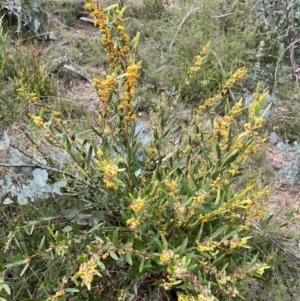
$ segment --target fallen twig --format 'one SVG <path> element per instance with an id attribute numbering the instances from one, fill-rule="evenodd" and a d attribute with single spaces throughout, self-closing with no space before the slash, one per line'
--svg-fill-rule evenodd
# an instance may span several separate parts
<path id="1" fill-rule="evenodd" d="M 93 85 L 93 84 L 92 80 L 87 77 L 78 71 L 74 69 L 74 67 L 70 65 L 64 65 L 63 67 L 68 70 L 72 71 L 76 73 L 85 79 L 90 83 Z"/>
<path id="2" fill-rule="evenodd" d="M 173 44 L 174 44 L 178 34 L 181 28 L 184 24 L 191 14 L 201 8 L 198 7 L 193 9 L 192 9 L 194 2 L 193 2 L 190 9 L 183 19 L 182 20 L 179 26 L 171 43 L 169 47 L 169 52 L 170 52 L 173 46 Z"/>
<path id="3" fill-rule="evenodd" d="M 18 164 L 16 165 L 12 164 L 8 164 L 0 163 L 1 168 L 2 167 L 13 168 L 31 168 L 35 169 L 36 168 L 43 169 L 49 171 L 55 172 L 56 173 L 65 175 L 83 184 L 90 186 L 91 184 L 88 182 L 80 178 L 79 178 L 72 174 L 62 170 L 52 167 L 44 165 L 36 164 Z"/>
<path id="4" fill-rule="evenodd" d="M 214 18 L 221 18 L 226 17 L 230 15 L 233 15 L 235 13 L 226 13 L 228 14 L 219 15 L 211 16 Z"/>

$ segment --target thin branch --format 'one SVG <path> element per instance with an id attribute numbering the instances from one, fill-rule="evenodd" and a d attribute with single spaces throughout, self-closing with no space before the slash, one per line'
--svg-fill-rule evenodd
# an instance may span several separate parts
<path id="1" fill-rule="evenodd" d="M 21 153 L 26 157 L 29 158 L 34 161 L 34 164 L 29 164 L 32 163 L 23 158 L 19 158 L 23 161 L 25 161 L 25 164 L 16 165 L 10 164 L 5 164 L 1 163 L 0 165 L 1 167 L 14 168 L 22 167 L 27 168 L 25 167 L 32 168 L 38 168 L 54 172 L 56 173 L 65 175 L 83 184 L 88 186 L 92 186 L 90 183 L 81 178 L 79 178 L 72 174 L 63 170 L 57 168 L 44 165 L 38 164 L 38 161 L 32 156 L 26 153 L 13 144 L 8 145 L 17 150 Z M 98 187 L 97 188 L 101 194 L 105 194 L 104 190 Z"/>
<path id="2" fill-rule="evenodd" d="M 214 18 L 221 18 L 226 17 L 230 15 L 233 15 L 235 13 L 228 13 L 227 14 L 212 16 Z"/>
<path id="3" fill-rule="evenodd" d="M 83 184 L 90 186 L 91 184 L 88 182 L 80 178 L 79 178 L 72 174 L 68 172 L 52 167 L 44 165 L 36 164 L 20 164 L 16 165 L 12 164 L 8 164 L 0 163 L 1 168 L 2 167 L 15 168 L 38 168 L 50 171 L 68 176 L 73 179 L 74 179 Z"/>
<path id="4" fill-rule="evenodd" d="M 75 70 L 73 66 L 69 65 L 64 64 L 66 65 L 62 66 L 66 69 L 71 71 L 79 75 L 85 79 L 91 84 L 93 85 L 93 84 L 92 80 L 88 78 L 88 77 L 76 70 Z"/>
<path id="5" fill-rule="evenodd" d="M 181 28 L 184 24 L 191 14 L 201 8 L 198 8 L 200 7 L 192 9 L 192 7 L 194 3 L 191 6 L 190 10 L 188 12 L 182 20 L 179 26 L 171 43 L 169 47 L 169 52 L 170 52 L 173 46 L 173 44 L 174 44 L 178 34 Z"/>
<path id="6" fill-rule="evenodd" d="M 18 151 L 26 157 L 30 159 L 36 163 L 38 164 L 39 163 L 35 157 L 34 159 L 34 156 L 28 154 L 22 150 L 18 148 L 18 147 L 13 144 L 9 144 L 9 146 Z M 27 161 L 29 165 L 30 162 L 31 164 L 31 162 L 23 158 L 19 158 L 23 161 Z M 28 139 L 29 136 L 26 135 Z"/>

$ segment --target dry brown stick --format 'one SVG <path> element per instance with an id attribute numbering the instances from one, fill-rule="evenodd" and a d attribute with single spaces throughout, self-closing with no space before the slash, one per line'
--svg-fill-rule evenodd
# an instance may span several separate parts
<path id="1" fill-rule="evenodd" d="M 193 4 L 192 4 L 190 9 L 183 19 L 182 20 L 179 26 L 171 43 L 169 47 L 169 52 L 170 52 L 176 39 L 179 32 L 182 27 L 191 14 L 201 8 L 198 7 L 193 9 L 192 8 L 194 3 L 193 1 Z"/>
<path id="2" fill-rule="evenodd" d="M 63 67 L 68 70 L 72 71 L 79 75 L 85 79 L 91 84 L 93 85 L 93 81 L 83 74 L 76 70 L 75 70 L 73 66 L 69 65 L 66 65 L 66 63 Z"/>
<path id="3" fill-rule="evenodd" d="M 15 168 L 23 168 L 21 167 L 27 168 L 25 167 L 34 168 L 38 168 L 54 172 L 55 173 L 62 174 L 67 176 L 79 182 L 88 186 L 91 186 L 91 184 L 83 179 L 76 176 L 71 173 L 65 171 L 60 169 L 42 164 L 39 164 L 35 158 L 18 148 L 17 146 L 10 144 L 9 146 L 17 150 L 21 153 L 26 157 L 29 158 L 35 162 L 33 163 L 23 158 L 19 158 L 23 161 L 25 161 L 25 164 L 16 164 L 18 165 L 12 164 L 8 164 L 0 163 L 0 167 Z M 98 187 L 97 187 L 101 193 L 105 194 L 105 191 Z"/>
<path id="4" fill-rule="evenodd" d="M 226 17 L 230 15 L 233 15 L 235 13 L 226 13 L 228 14 L 219 15 L 211 16 L 214 18 L 221 18 Z"/>
<path id="5" fill-rule="evenodd" d="M 13 168 L 37 168 L 46 170 L 65 175 L 79 182 L 88 186 L 90 186 L 90 183 L 80 178 L 79 178 L 72 174 L 62 170 L 52 167 L 44 165 L 36 164 L 16 164 L 18 165 L 12 164 L 8 164 L 0 163 L 1 168 L 2 167 Z"/>

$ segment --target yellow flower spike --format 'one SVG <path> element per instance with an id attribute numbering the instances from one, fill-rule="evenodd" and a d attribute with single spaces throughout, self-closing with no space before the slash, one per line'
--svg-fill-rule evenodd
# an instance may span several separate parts
<path id="1" fill-rule="evenodd" d="M 136 88 L 138 84 L 139 75 L 139 71 L 141 67 L 142 66 L 139 66 L 134 64 L 127 66 L 126 79 L 126 85 L 129 90 L 132 88 Z"/>
<path id="2" fill-rule="evenodd" d="M 54 299 L 52 300 L 57 300 L 57 298 L 62 296 L 65 295 L 65 291 L 64 290 L 60 290 L 56 292 L 54 296 Z"/>
<path id="3" fill-rule="evenodd" d="M 33 117 L 33 121 L 35 125 L 39 126 L 43 126 L 44 124 L 42 117 L 38 116 L 34 116 L 36 117 Z"/>
<path id="4" fill-rule="evenodd" d="M 27 259 L 24 259 L 23 263 L 26 265 L 26 264 L 30 263 L 30 258 L 25 258 Z"/>
<path id="5" fill-rule="evenodd" d="M 228 79 L 224 85 L 222 85 L 222 93 L 224 94 L 229 89 L 236 83 L 242 79 L 243 79 L 246 73 L 247 73 L 247 68 L 245 67 L 241 67 L 243 68 L 240 68 Z"/>
<path id="6" fill-rule="evenodd" d="M 141 224 L 140 221 L 135 218 L 130 218 L 130 219 L 126 221 L 126 225 L 131 231 L 135 231 L 140 225 Z"/>
<path id="7" fill-rule="evenodd" d="M 196 56 L 195 59 L 195 65 L 197 66 L 201 66 L 202 64 L 202 58 L 200 56 Z M 200 68 L 199 69 L 200 71 Z"/>
<path id="8" fill-rule="evenodd" d="M 84 286 L 86 286 L 89 291 L 91 288 L 91 284 L 93 280 L 95 275 L 100 275 L 96 268 L 97 268 L 96 258 L 92 258 L 87 261 L 89 262 L 83 263 L 81 264 L 78 273 L 82 281 L 81 285 Z"/>
<path id="9" fill-rule="evenodd" d="M 177 182 L 173 180 L 166 179 L 164 182 L 166 186 L 169 191 L 173 191 L 177 189 Z"/>
<path id="10" fill-rule="evenodd" d="M 84 9 L 88 11 L 92 11 L 94 9 L 92 4 L 91 3 L 87 3 L 84 5 Z"/>
<path id="11" fill-rule="evenodd" d="M 143 199 L 139 198 L 135 200 L 130 204 L 129 208 L 130 207 L 134 212 L 138 213 L 143 210 L 143 209 L 145 205 L 145 201 Z"/>
<path id="12" fill-rule="evenodd" d="M 98 149 L 96 153 L 98 155 L 96 156 L 102 157 L 103 155 L 103 154 L 102 150 Z"/>
<path id="13" fill-rule="evenodd" d="M 121 33 L 125 31 L 125 27 L 120 25 L 117 26 L 117 30 L 120 34 Z"/>
<path id="14" fill-rule="evenodd" d="M 108 100 L 114 88 L 118 82 L 118 79 L 114 76 L 109 75 L 104 79 L 102 80 L 98 79 L 94 79 L 94 85 L 97 91 L 100 98 L 101 102 L 106 103 Z"/>
<path id="15" fill-rule="evenodd" d="M 174 255 L 173 251 L 171 250 L 163 250 L 159 257 L 161 264 L 166 265 L 172 262 Z"/>
<path id="16" fill-rule="evenodd" d="M 62 114 L 58 111 L 53 111 L 53 115 L 57 117 L 58 117 Z"/>
<path id="17" fill-rule="evenodd" d="M 134 114 L 130 115 L 126 115 L 125 118 L 126 121 L 133 122 L 136 120 L 136 115 Z"/>
<path id="18" fill-rule="evenodd" d="M 122 38 L 122 41 L 127 45 L 128 45 L 130 40 L 128 35 L 126 34 L 124 34 Z M 126 53 L 129 51 L 129 48 L 122 48 L 125 54 Z"/>
<path id="19" fill-rule="evenodd" d="M 260 275 L 260 276 L 264 274 L 264 269 L 263 268 L 259 268 L 256 272 L 256 274 Z"/>
<path id="20" fill-rule="evenodd" d="M 208 41 L 205 45 L 200 53 L 200 55 L 205 55 L 208 51 L 209 50 L 211 45 L 211 41 Z"/>
<path id="21" fill-rule="evenodd" d="M 104 169 L 105 176 L 112 179 L 116 178 L 118 173 L 118 169 L 117 165 L 113 162 L 109 163 L 108 162 Z"/>

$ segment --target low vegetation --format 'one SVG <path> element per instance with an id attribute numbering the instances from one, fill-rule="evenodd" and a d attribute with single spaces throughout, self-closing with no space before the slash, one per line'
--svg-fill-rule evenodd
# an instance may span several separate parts
<path id="1" fill-rule="evenodd" d="M 184 1 L 167 4 L 160 0 L 137 3 L 103 3 L 86 2 L 84 9 L 94 21 L 94 27 L 86 25 L 72 29 L 79 21 L 73 16 L 88 15 L 75 4 L 73 14 L 66 14 L 63 4 L 55 3 L 24 7 L 26 20 L 4 3 L 2 7 L 16 15 L 16 20 L 3 16 L 0 31 L 0 105 L 1 119 L 0 161 L 1 213 L 0 300 L 168 300 L 191 301 L 233 300 L 298 300 L 299 276 L 297 253 L 286 247 L 286 242 L 300 239 L 292 228 L 297 224 L 297 206 L 285 207 L 278 211 L 271 209 L 272 181 L 264 167 L 267 155 L 265 146 L 271 134 L 273 144 L 283 138 L 288 148 L 287 139 L 297 141 L 297 133 L 286 119 L 290 111 L 296 116 L 298 86 L 289 74 L 295 66 L 297 15 L 296 6 L 290 1 L 288 16 L 279 14 L 272 6 L 264 7 L 262 1 L 227 2 Z M 258 7 L 269 11 L 263 22 L 275 22 L 286 36 L 278 37 L 262 24 Z M 46 32 L 44 23 L 32 28 L 41 14 L 61 16 L 49 25 L 53 31 Z M 20 26 L 33 14 L 32 7 L 40 12 L 32 17 L 30 26 L 37 37 L 34 43 L 27 41 L 28 28 Z M 86 85 L 94 88 L 93 101 L 84 102 L 78 85 L 90 93 Z M 60 37 L 55 37 L 55 25 L 64 28 Z M 11 32 L 14 22 L 18 24 L 19 38 Z M 295 24 L 294 30 L 284 31 L 284 24 Z M 51 38 L 66 41 L 68 47 L 57 41 L 41 42 Z M 278 118 L 278 109 L 283 107 L 282 115 Z M 289 95 L 292 84 L 294 96 Z M 90 36 L 82 35 L 83 28 Z M 66 9 L 73 9 L 72 3 Z"/>

